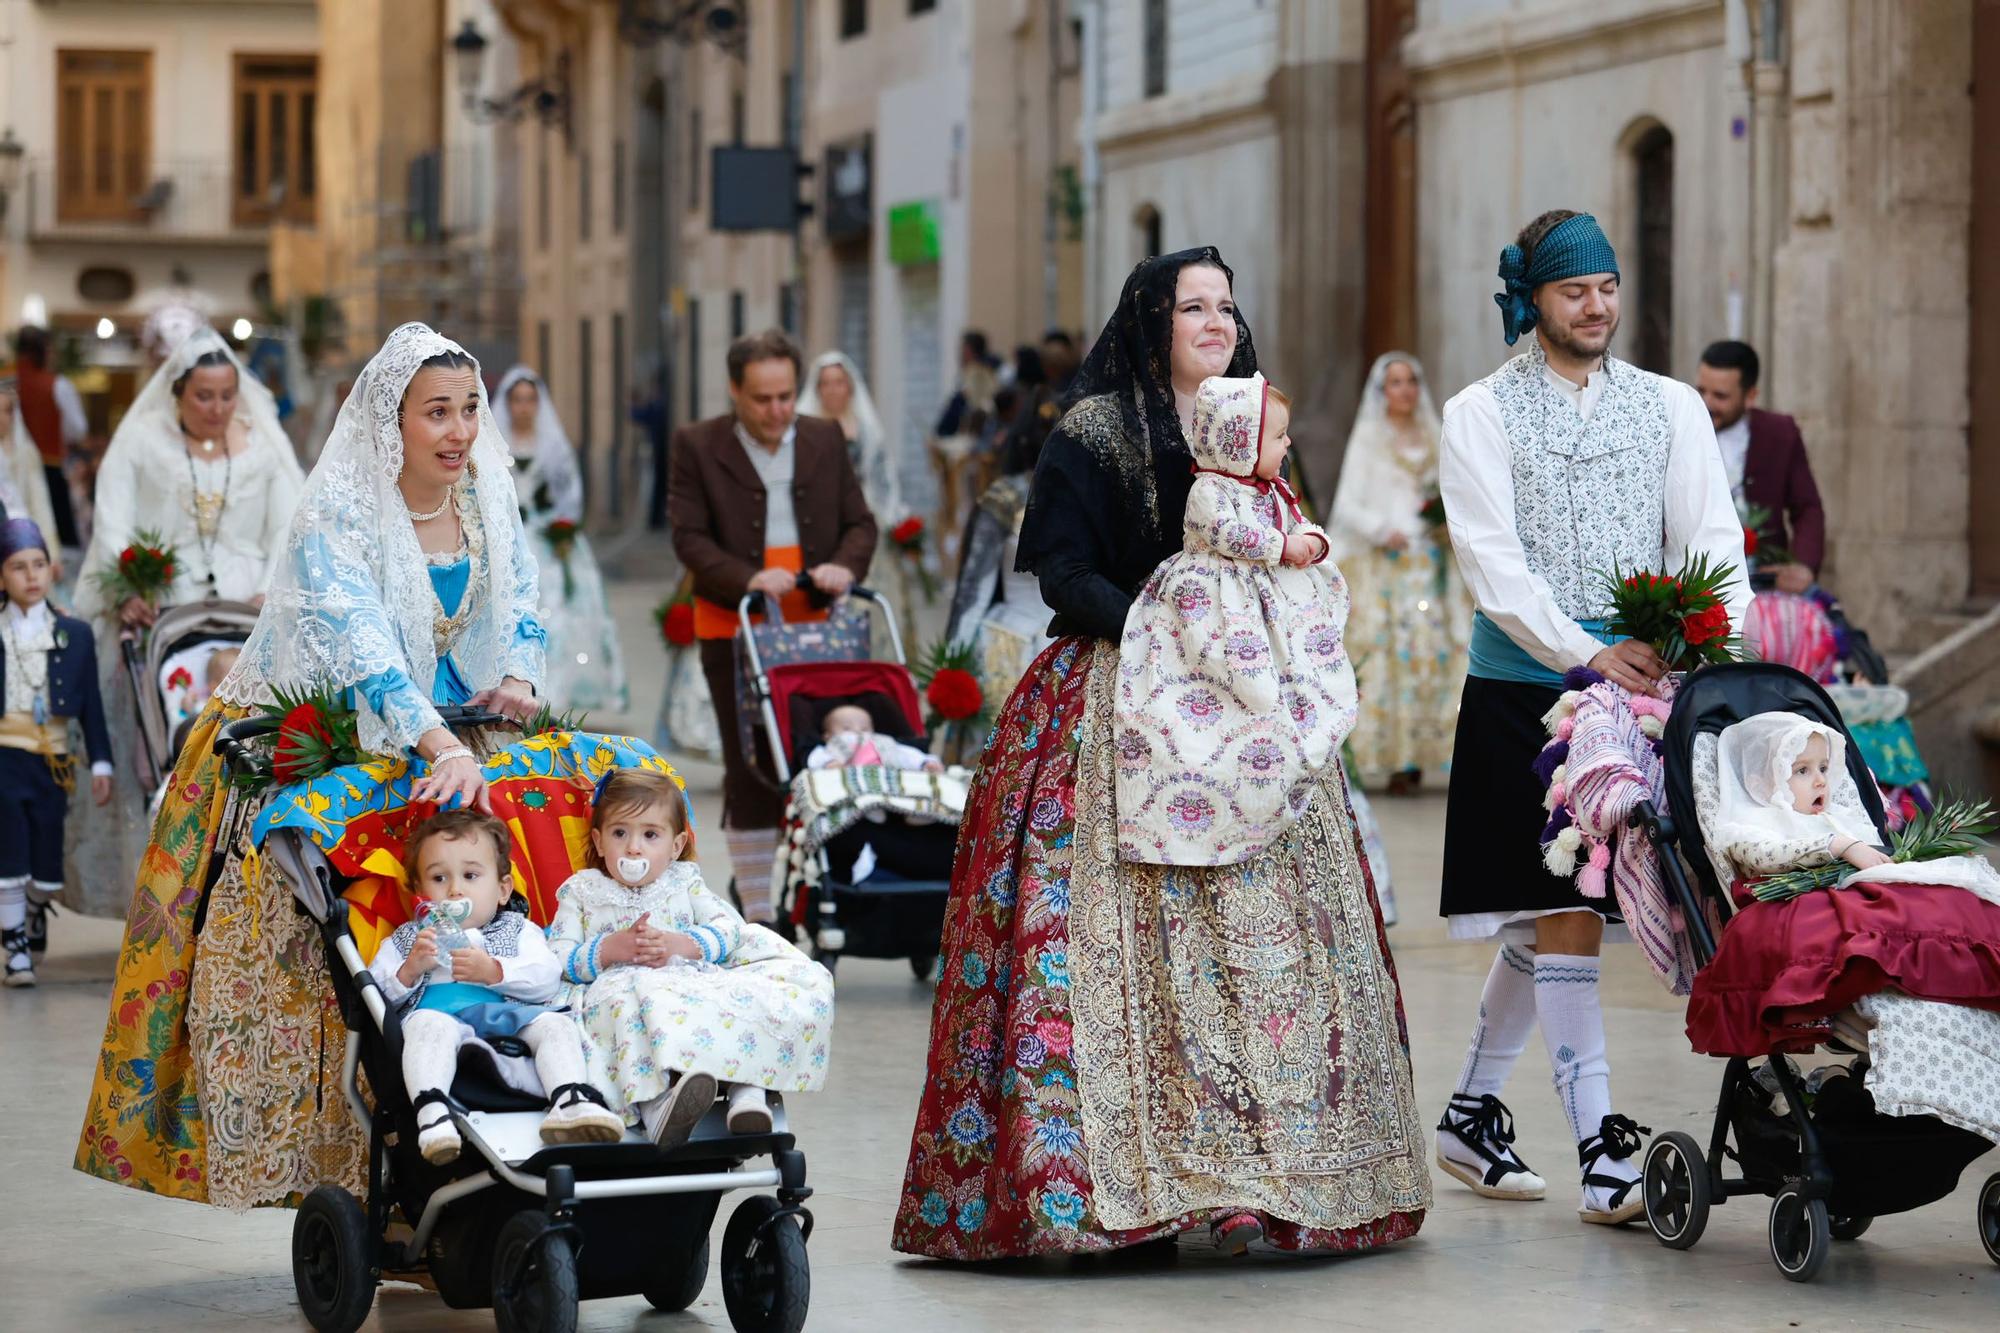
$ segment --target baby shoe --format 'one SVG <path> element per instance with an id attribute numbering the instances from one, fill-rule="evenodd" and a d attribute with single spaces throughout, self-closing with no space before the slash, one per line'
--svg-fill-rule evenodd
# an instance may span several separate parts
<path id="1" fill-rule="evenodd" d="M 715 1100 L 716 1082 L 711 1074 L 691 1072 L 679 1077 L 668 1091 L 643 1104 L 640 1109 L 647 1134 L 659 1148 L 670 1149 L 684 1143 Z"/>
<path id="2" fill-rule="evenodd" d="M 730 1086 L 727 1096 L 727 1126 L 732 1134 L 761 1134 L 770 1132 L 774 1124 L 766 1090 L 755 1084 L 739 1083 Z"/>
<path id="3" fill-rule="evenodd" d="M 441 1093 L 431 1092 L 420 1096 L 416 1103 L 419 1131 L 417 1145 L 420 1155 L 432 1165 L 445 1165 L 457 1160 L 462 1148 L 462 1140 Z"/>
<path id="4" fill-rule="evenodd" d="M 586 1084 L 572 1083 L 559 1086 L 550 1093 L 551 1108 L 540 1125 L 540 1136 L 544 1142 L 553 1144 L 603 1142 L 614 1142 L 623 1137 L 624 1121 L 606 1107 L 601 1093 Z"/>

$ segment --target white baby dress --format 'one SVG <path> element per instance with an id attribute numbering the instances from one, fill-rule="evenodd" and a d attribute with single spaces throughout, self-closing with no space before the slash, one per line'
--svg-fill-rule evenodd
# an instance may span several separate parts
<path id="1" fill-rule="evenodd" d="M 1120 651 L 1113 734 L 1120 854 L 1126 861 L 1189 866 L 1231 865 L 1254 857 L 1301 815 L 1357 718 L 1356 682 L 1341 639 L 1350 604 L 1345 582 L 1330 561 L 1299 568 L 1280 563 L 1286 532 L 1325 535 L 1302 519 L 1287 486 L 1255 477 L 1267 387 L 1261 375 L 1244 379 L 1210 378 L 1196 395 L 1191 446 L 1197 471 L 1185 512 L 1184 549 L 1155 570 L 1129 612 Z"/>

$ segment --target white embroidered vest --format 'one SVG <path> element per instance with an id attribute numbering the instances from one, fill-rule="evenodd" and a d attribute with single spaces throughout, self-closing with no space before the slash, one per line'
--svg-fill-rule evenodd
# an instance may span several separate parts
<path id="1" fill-rule="evenodd" d="M 1589 421 L 1584 421 L 1567 395 L 1545 377 L 1546 359 L 1538 345 L 1507 362 L 1484 381 L 1495 397 L 1511 453 L 1516 527 L 1530 572 L 1545 583 L 1562 612 L 1575 620 L 1603 619 L 1610 611 L 1603 585 L 1615 566 L 1625 572 L 1661 569 L 1665 537 L 1665 480 L 1672 439 L 1665 394 L 1659 377 L 1607 356 L 1603 365 L 1604 384 Z"/>

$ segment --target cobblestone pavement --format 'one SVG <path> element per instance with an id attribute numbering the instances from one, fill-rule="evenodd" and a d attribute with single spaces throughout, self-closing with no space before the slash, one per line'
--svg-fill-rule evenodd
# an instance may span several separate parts
<path id="1" fill-rule="evenodd" d="M 1436 1208 L 1416 1240 L 1376 1255 L 1330 1260 L 1220 1257 L 1191 1237 L 1172 1260 L 1144 1266 L 1112 1260 L 962 1267 L 902 1259 L 887 1244 L 923 1063 L 930 996 L 901 962 L 844 961 L 833 1073 L 825 1093 L 793 1100 L 793 1121 L 816 1185 L 811 1328 L 828 1330 L 1225 1329 L 1290 1330 L 1405 1327 L 1447 1329 L 1992 1328 L 2000 1324 L 2000 1272 L 1983 1257 L 1972 1226 L 1973 1190 L 2000 1165 L 1992 1154 L 1968 1169 L 1955 1196 L 1913 1214 L 1880 1220 L 1861 1241 L 1841 1245 L 1813 1285 L 1783 1282 L 1765 1253 L 1765 1205 L 1751 1198 L 1719 1207 L 1700 1246 L 1684 1254 L 1664 1250 L 1642 1226 L 1614 1231 L 1579 1224 L 1566 1179 L 1571 1155 L 1535 1040 L 1508 1090 L 1526 1158 L 1552 1180 L 1551 1198 L 1534 1204 L 1485 1202 L 1441 1180 Z M 39 989 L 0 993 L 0 1270 L 0 1329 L 71 1331 L 301 1328 L 289 1271 L 289 1213 L 234 1215 L 133 1193 L 82 1177 L 68 1167 L 105 1011 L 120 924 L 61 918 Z M 1447 942 L 1435 913 L 1442 798 L 1379 801 L 1404 916 L 1390 935 L 1405 992 L 1421 1105 L 1438 1109 L 1451 1088 L 1490 949 Z M 1658 1130 L 1681 1127 L 1703 1137 L 1721 1066 L 1687 1052 L 1679 1013 L 1628 948 L 1607 960 L 1606 998 L 1618 1107 Z M 623 724 L 649 736 L 662 670 L 645 612 L 661 598 L 657 582 L 614 584 L 633 664 L 635 710 Z M 714 1276 L 698 1304 L 683 1316 L 654 1315 L 638 1298 L 585 1304 L 583 1328 L 653 1330 L 728 1328 Z M 380 1293 L 371 1330 L 491 1329 L 490 1313 L 448 1311 L 421 1289 L 391 1286 Z M 715 827 L 717 771 L 699 763 L 688 768 L 704 827 Z"/>

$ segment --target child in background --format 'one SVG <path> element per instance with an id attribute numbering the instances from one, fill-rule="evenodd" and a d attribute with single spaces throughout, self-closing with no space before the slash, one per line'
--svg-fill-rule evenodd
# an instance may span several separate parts
<path id="1" fill-rule="evenodd" d="M 511 882 L 508 830 L 500 820 L 475 810 L 453 810 L 434 815 L 407 842 L 406 862 L 411 890 L 428 910 L 383 942 L 369 968 L 387 1001 L 402 1008 L 403 1076 L 419 1125 L 418 1149 L 426 1160 L 440 1165 L 456 1159 L 463 1144 L 444 1101 L 455 1075 L 460 1046 L 476 1038 L 517 1037 L 528 1046 L 551 1107 L 539 1130 L 545 1143 L 611 1141 L 623 1136 L 623 1120 L 605 1107 L 603 1096 L 586 1083 L 583 1049 L 575 1026 L 565 1014 L 546 1005 L 560 987 L 560 967 L 540 928 L 530 922 Z"/>
<path id="2" fill-rule="evenodd" d="M 34 986 L 33 955 L 45 951 L 48 907 L 63 885 L 64 824 L 74 775 L 68 736 L 69 719 L 80 721 L 91 766 L 92 799 L 101 807 L 111 798 L 111 746 L 100 694 L 92 629 L 86 622 L 56 613 L 46 601 L 55 571 L 42 530 L 26 517 L 0 521 L 0 604 L 0 726 L 0 955 L 4 955 L 4 985 L 11 988 Z"/>
<path id="3" fill-rule="evenodd" d="M 663 1148 L 683 1142 L 713 1103 L 718 1083 L 728 1088 L 727 1126 L 735 1133 L 767 1132 L 773 1124 L 766 1091 L 816 1091 L 824 1082 L 833 1013 L 832 975 L 769 929 L 747 924 L 729 903 L 707 890 L 692 851 L 684 794 L 670 777 L 645 770 L 623 769 L 608 774 L 595 797 L 590 838 L 590 864 L 561 887 L 549 940 L 563 964 L 571 1013 L 583 1027 L 592 1079 Z"/>
<path id="4" fill-rule="evenodd" d="M 873 730 L 873 719 L 865 708 L 855 705 L 842 705 L 831 710 L 823 720 L 822 744 L 808 754 L 807 769 L 820 769 L 877 765 L 908 771 L 942 772 L 943 763 L 931 755 Z"/>
<path id="5" fill-rule="evenodd" d="M 1306 521 L 1279 471 L 1289 447 L 1289 400 L 1258 375 L 1247 378 L 1210 377 L 1196 391 L 1191 446 L 1196 476 L 1185 508 L 1184 549 L 1161 564 L 1142 589 L 1128 616 L 1121 645 L 1113 730 L 1120 854 L 1126 861 L 1179 866 L 1230 865 L 1255 857 L 1306 810 L 1357 716 L 1356 683 L 1342 640 L 1349 599 L 1323 531 Z"/>

